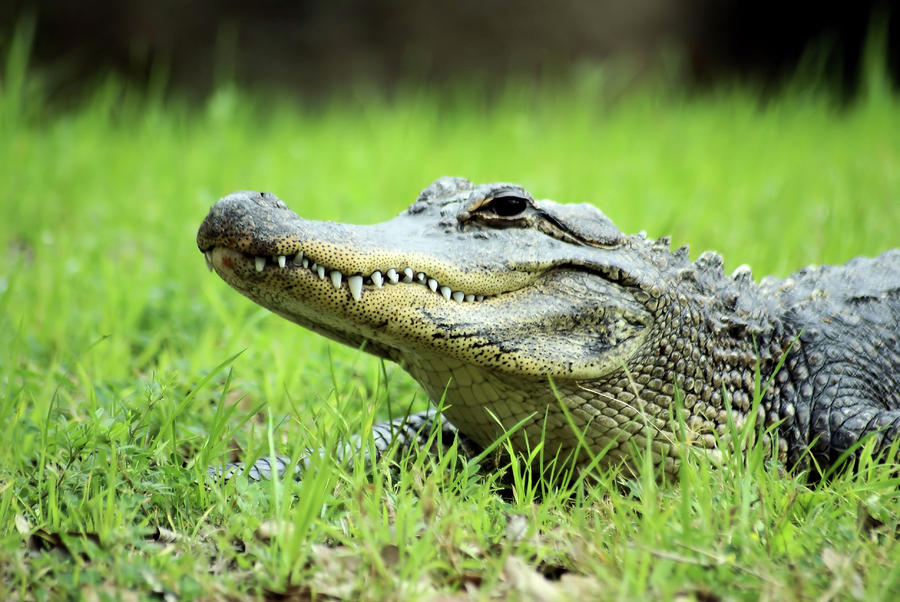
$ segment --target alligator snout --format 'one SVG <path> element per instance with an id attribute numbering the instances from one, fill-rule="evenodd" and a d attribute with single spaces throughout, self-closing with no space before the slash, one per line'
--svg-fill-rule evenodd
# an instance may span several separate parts
<path id="1" fill-rule="evenodd" d="M 203 253 L 217 246 L 223 246 L 249 253 L 257 252 L 264 248 L 269 249 L 291 236 L 300 218 L 280 199 L 275 195 L 267 192 L 245 191 L 236 191 L 220 199 L 210 210 L 199 229 L 197 237 L 197 245 Z"/>

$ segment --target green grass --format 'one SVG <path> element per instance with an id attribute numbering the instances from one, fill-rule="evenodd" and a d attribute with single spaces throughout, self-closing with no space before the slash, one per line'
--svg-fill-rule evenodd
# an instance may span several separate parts
<path id="1" fill-rule="evenodd" d="M 612 97 L 600 71 L 554 89 L 511 84 L 496 91 L 456 89 L 451 97 L 410 89 L 389 100 L 363 92 L 311 107 L 224 87 L 198 107 L 135 93 L 110 81 L 74 108 L 53 111 L 13 56 L 0 89 L 0 459 L 0 598 L 233 597 L 315 593 L 367 599 L 426 597 L 435 593 L 532 599 L 539 595 L 579 598 L 894 599 L 900 594 L 899 481 L 886 467 L 866 464 L 861 472 L 812 488 L 757 456 L 729 456 L 723 469 L 692 461 L 674 483 L 658 484 L 649 470 L 637 479 L 606 473 L 594 484 L 544 493 L 522 473 L 511 491 L 499 496 L 498 475 L 455 462 L 453 456 L 415 457 L 397 472 L 380 465 L 373 473 L 323 460 L 299 483 L 213 485 L 201 479 L 207 462 L 224 460 L 238 446 L 245 457 L 333 444 L 341 433 L 365 432 L 372 421 L 426 399 L 403 371 L 294 327 L 252 304 L 207 272 L 194 243 L 196 228 L 215 199 L 237 188 L 274 191 L 305 217 L 358 222 L 384 221 L 406 207 L 421 188 L 440 175 L 520 182 L 539 197 L 597 204 L 625 231 L 673 235 L 673 243 L 723 252 L 727 270 L 748 262 L 759 276 L 897 247 L 900 206 L 900 98 L 881 87 L 850 106 L 837 107 L 827 96 L 798 89 L 764 101 L 739 88 L 691 97 L 662 89 L 636 89 Z"/>

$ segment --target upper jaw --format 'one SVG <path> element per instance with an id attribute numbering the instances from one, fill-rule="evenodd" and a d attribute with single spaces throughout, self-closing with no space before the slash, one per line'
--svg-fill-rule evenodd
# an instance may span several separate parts
<path id="1" fill-rule="evenodd" d="M 206 257 L 208 267 L 213 268 L 234 287 L 244 290 L 249 286 L 237 278 L 250 282 L 278 274 L 308 275 L 346 291 L 357 301 L 368 292 L 395 284 L 416 284 L 449 301 L 476 302 L 527 287 L 549 271 L 561 268 L 571 268 L 595 272 L 610 281 L 628 285 L 642 284 L 631 280 L 633 274 L 643 274 L 645 262 L 634 268 L 634 254 L 627 246 L 617 249 L 598 249 L 564 243 L 531 230 L 503 231 L 469 229 L 465 231 L 449 226 L 440 217 L 449 210 L 446 202 L 438 210 L 441 215 L 424 215 L 408 211 L 389 221 L 369 226 L 356 226 L 332 222 L 310 221 L 300 217 L 275 195 L 261 192 L 238 191 L 223 198 L 212 207 L 198 231 L 197 244 Z M 217 261 L 215 249 L 219 247 L 239 252 L 241 256 L 230 257 L 228 266 Z"/>
<path id="2" fill-rule="evenodd" d="M 499 278 L 503 265 L 479 264 L 470 244 L 471 233 L 454 232 L 446 233 L 427 216 L 402 215 L 390 221 L 370 226 L 359 226 L 323 221 L 311 221 L 301 218 L 276 197 L 267 193 L 237 192 L 224 197 L 212 208 L 198 231 L 197 245 L 206 256 L 208 267 L 213 264 L 213 250 L 219 246 L 240 252 L 259 274 L 272 270 L 308 270 L 323 280 L 334 280 L 337 288 L 348 286 L 356 298 L 361 290 L 399 283 L 419 284 L 448 299 L 464 302 L 478 300 L 525 286 L 531 278 L 527 273 L 511 271 Z M 254 278 L 251 270 L 245 277 Z"/>

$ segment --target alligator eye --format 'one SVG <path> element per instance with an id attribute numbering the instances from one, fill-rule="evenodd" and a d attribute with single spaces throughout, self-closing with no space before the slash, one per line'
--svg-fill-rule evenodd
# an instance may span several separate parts
<path id="1" fill-rule="evenodd" d="M 501 196 L 492 199 L 485 208 L 495 214 L 502 217 L 512 217 L 524 211 L 527 207 L 527 202 L 524 198 L 515 196 Z"/>

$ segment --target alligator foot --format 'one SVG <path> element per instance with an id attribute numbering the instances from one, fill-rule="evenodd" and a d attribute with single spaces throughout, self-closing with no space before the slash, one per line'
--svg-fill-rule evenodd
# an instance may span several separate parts
<path id="1" fill-rule="evenodd" d="M 374 447 L 377 461 L 381 456 L 396 449 L 402 450 L 427 445 L 432 441 L 432 433 L 438 431 L 432 442 L 447 448 L 458 439 L 461 444 L 460 448 L 466 456 L 473 455 L 478 451 L 477 446 L 466 437 L 459 434 L 457 429 L 435 407 L 388 422 L 379 423 L 373 426 Z M 211 479 L 227 481 L 243 472 L 251 481 L 270 480 L 275 474 L 279 478 L 285 477 L 292 465 L 291 458 L 283 456 L 261 457 L 249 467 L 243 461 L 209 467 L 207 471 Z M 363 454 L 368 465 L 374 460 L 369 457 L 369 450 L 358 435 L 340 442 L 332 455 L 340 462 L 345 463 L 358 454 Z M 315 455 L 323 457 L 327 454 L 324 449 L 310 450 L 298 459 L 294 474 L 296 480 L 301 478 Z"/>

